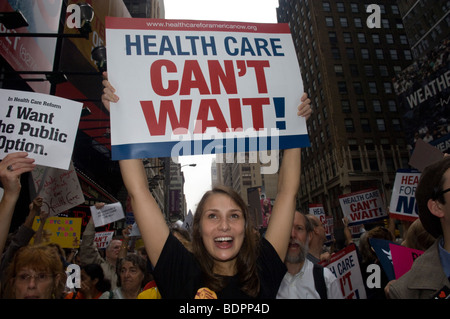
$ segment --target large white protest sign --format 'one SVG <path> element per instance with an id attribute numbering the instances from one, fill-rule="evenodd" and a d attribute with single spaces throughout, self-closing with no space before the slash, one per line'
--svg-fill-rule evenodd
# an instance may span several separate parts
<path id="1" fill-rule="evenodd" d="M 392 192 L 391 200 L 389 208 L 390 216 L 397 219 L 404 220 L 413 221 L 419 217 L 415 195 L 421 173 L 416 170 L 411 170 L 403 169 L 397 171 Z"/>
<path id="2" fill-rule="evenodd" d="M 330 260 L 329 264 L 323 265 L 331 270 L 336 277 L 338 278 L 343 296 L 347 299 L 366 299 L 366 293 L 356 250 L 355 245 L 351 244 L 333 255 Z"/>
<path id="3" fill-rule="evenodd" d="M 32 172 L 32 176 L 35 192 L 44 199 L 42 209 L 50 214 L 50 216 L 54 216 L 60 213 L 84 203 L 85 199 L 74 167 L 72 163 L 70 163 L 69 170 L 64 170 L 55 168 L 51 168 L 38 165 Z"/>
<path id="4" fill-rule="evenodd" d="M 72 154 L 82 107 L 81 103 L 50 95 L 30 92 L 0 89 L 0 159 L 13 152 L 24 151 L 29 153 L 29 157 L 35 159 L 35 164 L 68 170 Z"/>
<path id="5" fill-rule="evenodd" d="M 297 108 L 304 90 L 296 54 L 288 24 L 257 24 L 230 22 L 188 21 L 106 17 L 106 30 L 109 80 L 115 88 L 120 100 L 111 108 L 111 138 L 113 159 L 117 159 L 239 152 L 310 146 L 305 120 L 297 116 Z"/>
<path id="6" fill-rule="evenodd" d="M 118 203 L 108 204 L 103 206 L 102 208 L 98 209 L 94 206 L 90 206 L 92 216 L 95 227 L 99 227 L 125 218 L 124 212 L 121 203 L 117 202 Z"/>
<path id="7" fill-rule="evenodd" d="M 378 189 L 369 189 L 342 195 L 339 196 L 339 200 L 344 216 L 348 218 L 350 225 L 372 222 L 387 216 L 387 213 L 382 199 Z"/>

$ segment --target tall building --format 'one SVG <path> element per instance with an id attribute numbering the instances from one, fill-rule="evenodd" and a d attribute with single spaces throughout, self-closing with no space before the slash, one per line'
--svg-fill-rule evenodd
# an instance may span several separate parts
<path id="1" fill-rule="evenodd" d="M 302 175 L 298 205 L 307 211 L 309 204 L 323 204 L 327 214 L 333 216 L 337 224 L 342 218 L 338 195 L 374 187 L 379 188 L 388 204 L 396 170 L 408 166 L 409 156 L 402 127 L 401 115 L 392 82 L 394 75 L 412 62 L 412 56 L 398 6 L 395 1 L 385 0 L 377 1 L 376 11 L 367 10 L 367 6 L 375 1 L 333 0 L 302 0 L 294 1 L 280 0 L 277 10 L 278 20 L 289 24 L 297 52 L 305 90 L 312 101 L 313 113 L 307 124 L 312 147 L 302 150 Z M 367 21 L 376 22 L 374 28 Z"/>
<path id="2" fill-rule="evenodd" d="M 132 17 L 137 18 L 156 18 L 163 19 L 165 16 L 164 4 L 164 0 L 122 0 L 127 7 Z"/>
<path id="3" fill-rule="evenodd" d="M 443 39 L 448 38 L 450 31 L 450 2 L 446 0 L 398 0 L 398 4 L 403 20 L 405 28 L 414 58 L 418 58 L 427 53 L 439 44 Z"/>

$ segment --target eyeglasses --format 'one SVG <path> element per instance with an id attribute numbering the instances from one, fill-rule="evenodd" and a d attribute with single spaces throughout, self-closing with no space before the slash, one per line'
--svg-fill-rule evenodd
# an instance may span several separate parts
<path id="1" fill-rule="evenodd" d="M 24 273 L 25 274 L 18 274 L 20 275 L 16 276 L 17 280 L 21 283 L 26 283 L 30 282 L 31 278 L 34 278 L 36 282 L 45 282 L 47 281 L 55 275 L 51 274 L 45 273 L 40 273 L 33 275 L 28 274 Z"/>

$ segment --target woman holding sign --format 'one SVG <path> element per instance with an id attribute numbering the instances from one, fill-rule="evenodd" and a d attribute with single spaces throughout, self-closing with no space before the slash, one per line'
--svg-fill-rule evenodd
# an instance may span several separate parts
<path id="1" fill-rule="evenodd" d="M 295 209 L 296 197 L 300 182 L 300 149 L 285 149 L 279 175 L 278 192 L 265 238 L 260 238 L 258 232 L 252 227 L 246 204 L 234 190 L 224 187 L 218 187 L 206 193 L 201 200 L 194 216 L 192 239 L 192 253 L 187 250 L 170 232 L 160 208 L 149 190 L 147 178 L 143 164 L 141 159 L 121 160 L 120 165 L 122 176 L 130 197 L 134 213 L 150 260 L 155 267 L 154 276 L 163 298 L 275 298 L 280 283 L 286 272 L 284 261 L 290 237 Z M 106 108 L 110 108 L 110 102 L 118 102 L 118 97 L 110 83 L 106 79 L 103 83 L 105 87 L 102 100 Z M 302 98 L 297 112 L 298 116 L 308 117 L 311 113 L 310 101 L 305 94 Z"/>

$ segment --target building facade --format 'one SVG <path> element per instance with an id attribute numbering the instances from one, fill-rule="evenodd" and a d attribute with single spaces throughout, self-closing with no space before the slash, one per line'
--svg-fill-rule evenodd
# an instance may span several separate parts
<path id="1" fill-rule="evenodd" d="M 443 39 L 448 38 L 450 31 L 450 3 L 446 0 L 398 0 L 398 4 L 403 20 L 405 28 L 414 58 L 417 59 L 426 54 L 440 43 Z"/>
<path id="2" fill-rule="evenodd" d="M 280 1 L 277 9 L 278 21 L 289 24 L 297 52 L 305 90 L 312 101 L 313 113 L 307 124 L 312 147 L 302 150 L 302 176 L 298 206 L 307 211 L 309 204 L 323 204 L 326 213 L 333 216 L 338 223 L 342 217 L 338 196 L 344 194 L 373 187 L 379 188 L 388 204 L 396 169 L 408 167 L 409 155 L 402 128 L 401 116 L 392 82 L 394 75 L 412 62 L 412 55 L 404 29 L 398 5 L 393 1 L 377 1 L 378 15 L 374 14 L 380 27 L 370 28 L 367 20 L 373 12 L 366 8 L 374 1 L 362 1 L 344 0 L 340 1 L 314 0 Z"/>

